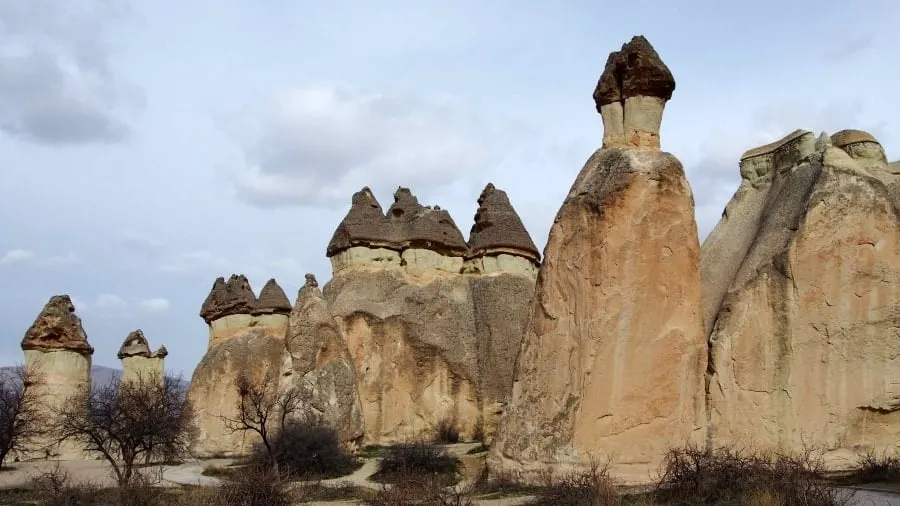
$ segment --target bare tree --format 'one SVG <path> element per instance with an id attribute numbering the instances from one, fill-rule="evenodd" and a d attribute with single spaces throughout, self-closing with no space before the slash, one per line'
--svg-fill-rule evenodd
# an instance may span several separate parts
<path id="1" fill-rule="evenodd" d="M 37 386 L 42 379 L 36 368 L 19 365 L 13 368 L 0 371 L 0 468 L 11 452 L 24 453 L 33 449 L 47 433 L 43 407 L 43 396 Z"/>
<path id="2" fill-rule="evenodd" d="M 194 432 L 192 410 L 179 379 L 166 376 L 161 378 L 156 374 L 148 374 L 123 382 L 116 379 L 69 400 L 59 411 L 54 431 L 59 441 L 71 441 L 81 445 L 85 452 L 101 455 L 111 466 L 120 487 L 128 487 L 135 477 L 135 464 L 142 455 L 148 461 L 155 456 L 170 459 L 187 453 Z"/>
<path id="3" fill-rule="evenodd" d="M 225 416 L 220 416 L 229 432 L 253 432 L 259 436 L 268 456 L 272 469 L 278 470 L 277 448 L 275 447 L 273 438 L 284 429 L 290 416 L 301 407 L 302 398 L 298 389 L 290 389 L 283 393 L 278 393 L 278 375 L 266 374 L 258 381 L 253 381 L 245 374 L 240 374 L 235 380 L 235 387 L 238 393 L 237 414 L 234 418 Z"/>

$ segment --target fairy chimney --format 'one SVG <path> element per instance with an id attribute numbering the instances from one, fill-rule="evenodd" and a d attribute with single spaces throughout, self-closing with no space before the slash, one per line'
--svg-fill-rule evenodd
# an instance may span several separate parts
<path id="1" fill-rule="evenodd" d="M 675 88 L 675 81 L 671 72 L 644 36 L 635 36 L 631 41 L 623 45 L 620 51 L 610 53 L 604 70 L 593 94 L 597 110 L 602 115 L 604 128 L 603 148 L 624 147 L 655 150 L 660 149 L 659 132 L 665 103 L 670 99 Z"/>
<path id="2" fill-rule="evenodd" d="M 142 379 L 144 380 L 157 379 L 162 381 L 165 374 L 164 359 L 169 354 L 165 346 L 161 346 L 156 352 L 152 352 L 142 330 L 138 329 L 129 333 L 120 348 L 117 355 L 122 363 L 122 382 Z"/>
<path id="3" fill-rule="evenodd" d="M 540 261 L 540 254 L 505 192 L 488 183 L 479 196 L 478 207 L 468 240 L 467 271 L 488 274 L 495 272 L 514 272 L 536 277 Z"/>

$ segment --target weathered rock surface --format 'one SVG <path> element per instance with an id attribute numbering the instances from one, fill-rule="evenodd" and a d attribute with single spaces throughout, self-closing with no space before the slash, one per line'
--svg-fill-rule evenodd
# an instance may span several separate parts
<path id="1" fill-rule="evenodd" d="M 273 278 L 268 280 L 263 287 L 253 310 L 253 315 L 268 314 L 290 314 L 292 307 L 284 291 Z"/>
<path id="2" fill-rule="evenodd" d="M 329 250 L 335 277 L 323 288 L 329 313 L 338 320 L 338 331 L 346 340 L 355 368 L 365 427 L 366 442 L 386 443 L 433 436 L 438 423 L 454 423 L 465 439 L 480 435 L 491 437 L 511 380 L 512 370 L 534 284 L 536 249 L 504 193 L 491 187 L 485 191 L 488 210 L 480 213 L 476 232 L 477 254 L 472 254 L 446 210 L 422 207 L 407 190 L 400 188 L 386 216 L 380 216 L 379 207 L 370 192 L 356 193 L 351 210 L 334 236 L 346 238 L 346 230 L 376 230 L 360 218 L 363 209 L 370 210 L 367 220 L 386 224 L 395 232 L 394 241 L 332 241 Z M 464 268 L 463 253 L 470 255 Z"/>
<path id="3" fill-rule="evenodd" d="M 45 352 L 60 350 L 75 352 L 89 356 L 93 354 L 94 349 L 88 342 L 79 317 L 75 313 L 75 309 L 70 297 L 66 295 L 56 295 L 50 299 L 22 339 L 21 346 L 23 350 L 33 350 Z"/>
<path id="4" fill-rule="evenodd" d="M 195 369 L 190 384 L 188 395 L 195 411 L 195 422 L 198 432 L 193 448 L 194 455 L 203 458 L 222 456 L 227 457 L 246 455 L 259 440 L 253 433 L 233 432 L 228 429 L 222 417 L 235 419 L 238 414 L 237 405 L 239 398 L 234 382 L 240 374 L 245 374 L 252 382 L 271 381 L 277 386 L 284 349 L 283 336 L 272 335 L 271 327 L 258 326 L 246 328 L 208 350 Z"/>
<path id="5" fill-rule="evenodd" d="M 750 236 L 745 255 L 735 254 L 728 268 L 736 271 L 717 311 L 710 338 L 709 419 L 711 444 L 752 444 L 760 448 L 799 452 L 808 443 L 827 450 L 828 463 L 838 468 L 852 463 L 854 450 L 893 448 L 900 434 L 900 415 L 896 401 L 900 376 L 895 363 L 900 352 L 900 220 L 890 185 L 876 175 L 888 167 L 879 144 L 868 133 L 844 130 L 830 137 L 823 134 L 813 148 L 795 149 L 786 157 L 773 156 L 773 162 L 758 163 L 767 178 L 756 190 L 763 193 L 756 218 L 739 225 L 724 219 L 717 228 L 722 234 Z M 708 241 L 703 250 L 704 258 L 715 243 Z"/>
<path id="6" fill-rule="evenodd" d="M 246 277 L 242 275 L 232 275 L 226 283 L 222 277 L 217 279 L 201 310 L 201 315 L 209 326 L 209 349 L 194 371 L 188 394 L 193 404 L 199 433 L 193 449 L 198 456 L 209 457 L 220 455 L 234 456 L 246 454 L 257 441 L 250 433 L 233 432 L 227 428 L 224 418 L 236 418 L 238 398 L 235 381 L 242 373 L 252 381 L 262 381 L 264 377 L 272 379 L 273 389 L 277 389 L 280 370 L 285 349 L 284 339 L 288 324 L 286 297 L 283 291 L 274 280 L 270 280 L 261 292 L 259 300 L 254 294 Z"/>
<path id="7" fill-rule="evenodd" d="M 687 440 L 702 441 L 705 431 L 704 374 L 706 367 L 706 346 L 700 307 L 699 249 L 692 194 L 679 161 L 671 154 L 654 151 L 646 140 L 659 133 L 648 130 L 640 142 L 612 143 L 604 135 L 604 147 L 590 157 L 573 185 L 551 229 L 522 346 L 518 356 L 512 393 L 489 457 L 489 465 L 514 473 L 526 480 L 539 480 L 544 471 L 560 472 L 588 465 L 590 458 L 614 457 L 613 474 L 628 481 L 647 481 L 670 446 Z M 609 58 L 615 63 L 624 58 L 626 66 L 609 65 L 599 83 L 632 83 L 634 93 L 652 93 L 664 103 L 675 83 L 644 39 L 637 39 Z M 608 116 L 619 113 L 600 100 L 605 129 L 610 123 Z M 625 101 L 648 96 L 631 94 L 624 86 Z"/>
<path id="8" fill-rule="evenodd" d="M 88 392 L 91 387 L 91 356 L 94 350 L 89 342 L 69 295 L 56 295 L 51 298 L 26 333 L 21 343 L 25 356 L 25 366 L 37 374 L 35 392 L 43 402 L 45 411 L 44 418 L 48 424 L 53 423 L 55 412 L 63 405 Z M 35 441 L 34 447 L 41 449 L 31 456 L 54 456 L 61 459 L 83 458 L 83 454 L 78 446 L 68 443 L 58 444 L 49 436 Z"/>
<path id="9" fill-rule="evenodd" d="M 236 314 L 252 314 L 256 308 L 257 301 L 248 281 L 244 275 L 233 274 L 227 282 L 221 277 L 216 279 L 210 293 L 201 308 L 200 315 L 207 323 L 225 316 Z"/>
<path id="10" fill-rule="evenodd" d="M 128 334 L 120 348 L 117 355 L 122 362 L 122 381 L 136 380 L 142 377 L 146 380 L 153 377 L 163 380 L 165 374 L 164 359 L 169 353 L 163 345 L 155 352 L 151 352 L 149 343 L 141 330 L 137 329 Z"/>
<path id="11" fill-rule="evenodd" d="M 300 290 L 292 312 L 285 340 L 288 356 L 287 369 L 282 372 L 281 392 L 295 391 L 300 393 L 303 400 L 302 414 L 313 415 L 336 429 L 344 442 L 360 443 L 364 435 L 364 420 L 357 388 L 356 370 L 345 340 L 337 323 L 333 317 L 313 275 L 307 273 L 305 286 Z"/>

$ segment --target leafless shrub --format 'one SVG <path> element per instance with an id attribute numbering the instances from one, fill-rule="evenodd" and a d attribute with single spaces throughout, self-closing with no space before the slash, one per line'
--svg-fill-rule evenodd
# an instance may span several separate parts
<path id="1" fill-rule="evenodd" d="M 278 377 L 273 374 L 266 374 L 258 381 L 253 381 L 245 374 L 240 374 L 235 380 L 235 387 L 238 393 L 237 416 L 233 417 L 221 416 L 226 429 L 232 432 L 252 432 L 258 435 L 273 470 L 278 471 L 279 467 L 275 436 L 283 431 L 292 415 L 301 407 L 301 398 L 298 390 L 292 389 L 282 393 L 278 393 Z"/>
<path id="2" fill-rule="evenodd" d="M 657 500 L 665 504 L 680 505 L 717 504 L 745 501 L 752 497 L 766 497 L 768 501 L 799 506 L 831 506 L 848 504 L 845 493 L 834 488 L 822 480 L 822 461 L 815 458 L 810 450 L 796 456 L 768 455 L 726 448 L 709 451 L 689 446 L 684 448 L 670 450 L 664 460 L 662 472 L 656 490 Z"/>
<path id="3" fill-rule="evenodd" d="M 59 441 L 71 441 L 83 448 L 86 452 L 100 456 L 109 463 L 120 488 L 127 488 L 136 477 L 135 468 L 138 458 L 158 456 L 168 460 L 187 452 L 193 432 L 192 412 L 183 387 L 178 379 L 169 377 L 161 378 L 157 375 L 143 375 L 123 383 L 116 379 L 67 401 L 59 410 L 53 432 Z"/>
<path id="4" fill-rule="evenodd" d="M 886 452 L 879 454 L 872 451 L 858 457 L 857 467 L 852 476 L 853 481 L 859 483 L 894 482 L 900 481 L 900 456 L 890 455 Z"/>
<path id="5" fill-rule="evenodd" d="M 474 502 L 469 491 L 465 489 L 460 490 L 453 487 L 447 487 L 445 481 L 439 476 L 416 473 L 410 473 L 405 475 L 396 475 L 394 485 L 384 485 L 375 496 L 364 501 L 363 504 L 374 506 L 398 506 L 411 505 L 434 506 L 472 506 Z"/>
<path id="6" fill-rule="evenodd" d="M 2 467 L 8 456 L 12 453 L 24 454 L 34 449 L 47 434 L 43 411 L 43 395 L 34 387 L 42 381 L 42 377 L 35 368 L 20 365 L 13 368 L 0 371 L 0 467 Z"/>
<path id="7" fill-rule="evenodd" d="M 527 504 L 538 506 L 565 505 L 580 506 L 612 506 L 621 504 L 614 482 L 609 475 L 609 461 L 602 463 L 597 460 L 592 459 L 586 471 L 567 474 L 560 480 L 552 481 L 548 486 L 538 490 L 535 500 Z"/>
<path id="8" fill-rule="evenodd" d="M 279 470 L 283 475 L 296 478 L 311 479 L 333 478 L 352 473 L 360 464 L 342 445 L 336 430 L 320 422 L 291 421 L 281 428 L 280 432 L 270 438 L 270 447 L 259 444 L 251 456 L 251 462 L 256 465 L 269 464 L 273 452 Z"/>
<path id="9" fill-rule="evenodd" d="M 399 484 L 418 476 L 417 482 L 437 480 L 446 485 L 454 483 L 458 477 L 460 463 L 458 458 L 443 448 L 422 442 L 403 444 L 388 448 L 379 464 L 378 470 L 372 479 L 385 483 Z"/>

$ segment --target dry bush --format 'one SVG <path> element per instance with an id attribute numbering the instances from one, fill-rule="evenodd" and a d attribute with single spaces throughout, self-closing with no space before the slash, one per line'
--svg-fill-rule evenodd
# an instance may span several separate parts
<path id="1" fill-rule="evenodd" d="M 474 495 L 481 496 L 501 496 L 528 495 L 537 493 L 542 488 L 532 485 L 528 485 L 521 482 L 512 474 L 504 470 L 497 471 L 484 466 L 481 470 L 477 479 L 473 482 L 471 491 Z"/>
<path id="2" fill-rule="evenodd" d="M 454 444 L 460 442 L 460 433 L 454 420 L 448 418 L 444 418 L 439 420 L 436 426 L 434 442 L 440 444 Z"/>
<path id="3" fill-rule="evenodd" d="M 689 446 L 685 448 L 670 450 L 665 457 L 661 476 L 656 489 L 656 499 L 664 504 L 681 505 L 696 505 L 742 503 L 754 496 L 765 497 L 774 504 L 789 504 L 793 506 L 834 506 L 847 504 L 846 494 L 831 486 L 822 479 L 822 462 L 812 457 L 812 452 L 808 451 L 799 456 L 774 455 L 770 456 L 727 448 L 708 451 Z"/>
<path id="4" fill-rule="evenodd" d="M 260 466 L 269 464 L 273 455 L 277 464 L 277 468 L 283 475 L 308 480 L 334 478 L 352 473 L 360 464 L 342 445 L 336 430 L 320 422 L 295 421 L 287 423 L 276 436 L 270 436 L 269 448 L 262 444 L 257 445 L 250 459 L 252 464 Z"/>
<path id="5" fill-rule="evenodd" d="M 111 505 L 132 506 L 165 506 L 168 502 L 168 494 L 153 486 L 158 483 L 156 477 L 148 473 L 137 473 L 128 485 L 117 489 L 103 488 L 93 482 L 73 482 L 67 472 L 59 468 L 58 462 L 55 467 L 42 473 L 32 480 L 31 486 L 35 491 L 40 504 L 48 506 L 107 506 Z"/>
<path id="6" fill-rule="evenodd" d="M 293 499 L 286 480 L 280 473 L 268 467 L 248 466 L 243 473 L 236 475 L 233 480 L 224 482 L 216 491 L 217 502 L 208 504 L 214 504 L 222 506 L 288 506 L 293 504 Z"/>
<path id="7" fill-rule="evenodd" d="M 36 368 L 19 365 L 11 369 L 0 371 L 0 468 L 10 453 L 25 454 L 35 449 L 39 442 L 47 433 L 43 410 L 43 396 L 35 386 L 44 380 Z"/>
<path id="8" fill-rule="evenodd" d="M 473 500 L 469 491 L 464 489 L 459 490 L 454 487 L 445 487 L 445 481 L 439 476 L 414 473 L 401 476 L 395 476 L 396 480 L 395 484 L 391 486 L 385 485 L 374 497 L 364 500 L 363 504 L 371 506 L 400 506 L 411 505 L 434 506 L 470 506 L 474 504 Z"/>
<path id="9" fill-rule="evenodd" d="M 460 462 L 458 458 L 443 448 L 427 444 L 423 442 L 418 442 L 398 445 L 387 449 L 373 478 L 377 481 L 385 483 L 398 483 L 411 478 L 416 478 L 420 482 L 437 480 L 444 485 L 455 483 L 458 477 Z"/>
<path id="10" fill-rule="evenodd" d="M 179 378 L 149 374 L 124 382 L 117 379 L 70 399 L 59 408 L 52 432 L 59 441 L 71 441 L 82 447 L 86 452 L 105 459 L 110 465 L 120 488 L 126 488 L 135 476 L 140 458 L 149 461 L 153 456 L 165 460 L 171 460 L 187 452 L 195 429 L 192 423 L 192 409 L 186 397 L 186 391 Z"/>
<path id="11" fill-rule="evenodd" d="M 609 461 L 602 463 L 592 459 L 588 470 L 581 472 L 570 473 L 561 479 L 552 481 L 548 486 L 538 490 L 535 499 L 527 504 L 536 506 L 549 506 L 553 505 L 564 506 L 612 506 L 621 504 L 613 479 L 609 475 Z"/>
<path id="12" fill-rule="evenodd" d="M 859 456 L 856 470 L 854 472 L 852 478 L 854 482 L 859 483 L 894 482 L 900 481 L 900 457 L 893 455 L 888 455 L 886 451 L 879 455 L 873 452 L 869 452 Z"/>

